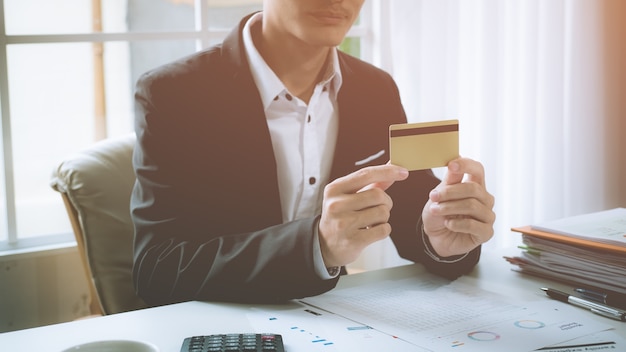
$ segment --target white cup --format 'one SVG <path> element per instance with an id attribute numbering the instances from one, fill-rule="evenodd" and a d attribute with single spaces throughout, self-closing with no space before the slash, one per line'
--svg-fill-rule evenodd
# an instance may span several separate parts
<path id="1" fill-rule="evenodd" d="M 152 344 L 144 342 L 128 340 L 105 340 L 103 341 L 98 341 L 77 345 L 64 350 L 62 352 L 103 352 L 159 352 L 158 348 Z"/>

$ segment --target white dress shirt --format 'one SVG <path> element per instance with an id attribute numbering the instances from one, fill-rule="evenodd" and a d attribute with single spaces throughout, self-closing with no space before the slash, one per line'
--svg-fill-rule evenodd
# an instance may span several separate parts
<path id="1" fill-rule="evenodd" d="M 283 223 L 320 214 L 324 187 L 329 181 L 331 167 L 338 131 L 338 116 L 337 97 L 342 81 L 336 49 L 330 51 L 329 64 L 321 82 L 317 83 L 308 104 L 289 92 L 281 81 L 267 64 L 254 45 L 251 33 L 251 26 L 261 25 L 262 13 L 257 13 L 248 20 L 243 31 L 243 42 L 253 78 L 261 97 L 272 141 L 276 161 Z M 319 246 L 319 238 L 316 230 L 314 254 L 316 270 L 322 278 L 331 278 L 337 273 L 330 274 L 324 265 Z"/>

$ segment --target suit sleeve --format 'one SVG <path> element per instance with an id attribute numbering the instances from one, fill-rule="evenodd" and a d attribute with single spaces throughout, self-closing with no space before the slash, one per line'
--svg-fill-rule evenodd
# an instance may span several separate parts
<path id="1" fill-rule="evenodd" d="M 137 84 L 136 97 L 137 114 L 135 127 L 137 138 L 133 161 L 137 179 L 131 198 L 131 214 L 135 227 L 133 280 L 138 294 L 150 305 L 159 305 L 190 300 L 213 300 L 247 302 L 273 302 L 318 294 L 329 290 L 336 285 L 338 279 L 322 280 L 316 275 L 313 266 L 313 231 L 318 219 L 308 218 L 284 224 L 273 221 L 266 209 L 273 206 L 266 190 L 273 188 L 258 180 L 260 176 L 237 170 L 236 165 L 227 165 L 228 160 L 238 161 L 236 146 L 225 145 L 230 139 L 225 127 L 217 127 L 218 133 L 202 126 L 208 119 L 218 119 L 223 116 L 196 116 L 198 110 L 196 101 L 208 103 L 200 97 L 179 93 L 182 88 L 166 78 L 173 75 L 172 70 L 144 75 Z M 250 162 L 253 168 L 269 168 L 258 161 L 259 165 L 253 164 L 258 157 L 252 154 Z M 193 87 L 195 81 L 190 77 L 183 85 Z M 198 87 L 184 92 L 208 91 Z M 232 148 L 234 155 L 228 155 Z"/>

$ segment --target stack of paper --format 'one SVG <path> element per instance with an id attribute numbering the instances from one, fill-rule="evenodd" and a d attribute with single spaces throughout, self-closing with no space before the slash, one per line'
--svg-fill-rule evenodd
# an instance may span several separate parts
<path id="1" fill-rule="evenodd" d="M 599 288 L 605 291 L 626 294 L 626 208 L 616 208 L 611 210 L 571 217 L 537 225 L 513 228 L 511 229 L 516 232 L 522 233 L 523 251 L 518 257 L 504 257 L 508 261 L 517 266 L 514 270 L 524 273 L 545 277 L 585 287 Z"/>

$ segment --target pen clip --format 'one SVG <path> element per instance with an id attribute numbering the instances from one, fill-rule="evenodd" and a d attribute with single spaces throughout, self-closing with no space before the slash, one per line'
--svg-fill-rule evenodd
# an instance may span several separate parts
<path id="1" fill-rule="evenodd" d="M 607 295 L 606 293 L 598 292 L 590 290 L 582 289 L 575 289 L 576 293 L 577 292 L 584 298 L 590 299 L 597 302 L 603 303 L 607 303 L 606 301 Z"/>

